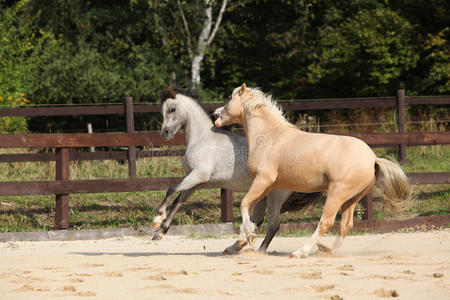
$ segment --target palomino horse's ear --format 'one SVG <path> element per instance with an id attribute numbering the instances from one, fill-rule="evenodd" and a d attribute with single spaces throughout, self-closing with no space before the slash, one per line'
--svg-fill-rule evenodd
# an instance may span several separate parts
<path id="1" fill-rule="evenodd" d="M 240 90 L 239 91 L 239 95 L 241 95 L 245 92 L 246 88 L 246 83 L 243 83 L 241 86 Z"/>

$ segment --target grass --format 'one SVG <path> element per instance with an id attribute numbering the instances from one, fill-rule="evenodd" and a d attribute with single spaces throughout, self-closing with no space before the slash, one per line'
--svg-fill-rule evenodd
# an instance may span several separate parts
<path id="1" fill-rule="evenodd" d="M 87 229 L 111 227 L 131 227 L 150 226 L 154 214 L 166 191 L 149 192 L 90 194 L 70 194 L 70 207 L 69 220 L 71 229 Z M 54 225 L 54 213 L 55 203 L 54 196 L 15 196 L 13 197 L 0 197 L 0 232 L 41 231 L 52 230 Z M 173 224 L 193 224 L 220 223 L 220 189 L 197 190 L 175 217 Z M 404 169 L 408 172 L 448 172 L 450 168 L 450 146 L 431 146 L 427 147 L 408 147 L 408 164 Z M 415 187 L 415 192 L 419 199 L 411 211 L 425 216 L 450 214 L 450 184 L 445 185 L 423 185 Z M 70 179 L 126 178 L 128 175 L 127 164 L 119 161 L 81 161 L 70 163 Z M 0 163 L 0 181 L 50 180 L 54 179 L 54 163 L 32 162 L 22 163 Z M 139 159 L 137 163 L 137 177 L 145 177 L 183 176 L 182 157 L 155 157 Z M 294 223 L 316 221 L 321 217 L 322 205 L 320 203 L 306 211 L 284 213 L 281 217 L 281 223 Z M 240 224 L 239 202 L 246 193 L 235 193 L 233 210 L 235 223 Z M 375 187 L 375 219 L 382 219 L 380 196 L 380 187 Z M 396 154 L 395 149 L 375 149 L 378 156 L 388 157 Z M 362 207 L 358 204 L 355 216 L 359 220 L 362 215 Z M 14 151 L 2 149 L 3 153 L 24 153 L 23 149 Z"/>

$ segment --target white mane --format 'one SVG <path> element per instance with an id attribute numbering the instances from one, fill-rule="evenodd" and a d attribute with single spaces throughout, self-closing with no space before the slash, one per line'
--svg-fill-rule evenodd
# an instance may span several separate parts
<path id="1" fill-rule="evenodd" d="M 245 101 L 244 105 L 244 109 L 251 113 L 253 111 L 259 106 L 262 105 L 266 107 L 272 114 L 281 120 L 287 122 L 284 116 L 284 113 L 281 106 L 274 100 L 270 94 L 266 94 L 262 92 L 259 88 L 252 88 L 246 87 L 247 92 L 251 94 L 250 98 Z M 237 91 L 241 88 L 237 88 L 233 93 L 233 96 Z"/>

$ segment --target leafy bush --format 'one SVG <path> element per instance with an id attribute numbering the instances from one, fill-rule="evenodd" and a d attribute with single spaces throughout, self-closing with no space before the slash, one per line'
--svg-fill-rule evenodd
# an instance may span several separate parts
<path id="1" fill-rule="evenodd" d="M 389 95 L 398 88 L 404 85 L 404 77 L 407 71 L 415 67 L 419 59 L 419 54 L 413 43 L 412 26 L 409 22 L 391 10 L 384 8 L 378 8 L 370 10 L 361 10 L 354 16 L 348 19 L 339 26 L 331 29 L 323 35 L 319 43 L 319 52 L 311 54 L 315 61 L 308 68 L 308 78 L 311 83 L 325 86 L 337 96 L 370 96 Z"/>
<path id="2" fill-rule="evenodd" d="M 23 18 L 23 9 L 28 1 L 23 0 L 9 7 L 5 6 L 0 2 L 0 101 L 0 105 L 9 107 L 13 106 L 25 105 L 29 103 L 25 95 L 31 95 L 34 91 L 35 74 L 40 62 L 40 49 L 43 39 L 36 37 L 37 31 L 34 18 Z M 24 132 L 27 128 L 26 119 L 21 117 L 0 117 L 0 133 L 13 133 Z"/>

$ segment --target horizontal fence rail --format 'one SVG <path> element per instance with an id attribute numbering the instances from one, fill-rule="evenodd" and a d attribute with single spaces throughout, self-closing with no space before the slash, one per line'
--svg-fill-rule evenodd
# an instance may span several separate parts
<path id="1" fill-rule="evenodd" d="M 353 98 L 319 99 L 312 99 L 285 101 L 279 101 L 284 110 L 289 111 L 316 110 L 329 109 L 344 109 L 367 108 L 392 108 L 397 106 L 396 97 L 384 97 L 382 98 Z M 112 104 L 110 105 L 80 105 L 57 107 L 16 107 L 0 108 L 0 116 L 22 116 L 26 117 L 49 116 L 93 115 L 125 114 L 125 107 L 121 104 Z M 431 97 L 405 97 L 405 101 L 404 105 L 408 106 L 415 105 L 446 105 L 450 104 L 450 97 L 429 96 Z M 133 109 L 135 113 L 159 113 L 161 109 L 161 104 L 134 104 Z M 202 105 L 206 110 L 210 112 L 223 105 L 223 103 L 208 103 Z"/>
<path id="2" fill-rule="evenodd" d="M 0 182 L 0 196 L 40 195 L 67 194 L 102 193 L 129 192 L 156 191 L 166 190 L 172 185 L 179 183 L 182 178 L 178 177 L 162 177 L 158 178 L 109 179 L 69 180 L 37 181 Z M 433 172 L 428 173 L 406 173 L 412 184 L 418 185 L 427 184 L 450 184 L 450 172 Z M 206 189 L 217 188 L 212 184 L 205 184 L 198 187 L 201 189 Z"/>
<path id="3" fill-rule="evenodd" d="M 167 142 L 156 132 L 134 132 L 134 113 L 158 113 L 162 107 L 158 104 L 134 104 L 129 96 L 123 105 L 89 105 L 54 107 L 28 107 L 0 108 L 0 116 L 22 116 L 26 117 L 49 116 L 126 114 L 127 133 L 73 133 L 0 135 L 0 148 L 55 148 L 55 152 L 38 153 L 0 154 L 0 162 L 24 162 L 55 161 L 55 181 L 32 181 L 0 182 L 0 196 L 37 195 L 56 195 L 56 211 L 55 224 L 58 229 L 68 229 L 69 194 L 92 193 L 132 192 L 165 190 L 170 186 L 179 182 L 181 178 L 174 177 L 160 178 L 136 178 L 136 159 L 148 157 L 165 156 L 181 156 L 185 154 L 185 149 L 158 149 L 167 146 L 185 146 L 185 138 L 179 134 Z M 372 147 L 400 146 L 399 156 L 402 163 L 406 163 L 406 147 L 418 145 L 441 145 L 450 144 L 450 132 L 406 132 L 405 121 L 405 106 L 414 105 L 450 105 L 450 97 L 405 97 L 405 90 L 399 90 L 396 97 L 281 101 L 280 103 L 285 110 L 290 111 L 329 109 L 380 108 L 397 108 L 398 133 L 333 133 L 360 138 Z M 128 161 L 130 179 L 69 180 L 69 162 L 75 160 L 105 160 L 107 159 Z M 412 184 L 450 184 L 450 172 L 439 172 L 437 173 L 407 173 Z M 232 191 L 221 190 L 222 221 L 232 221 Z M 364 220 L 373 220 L 373 198 L 370 193 L 362 202 L 364 207 Z M 127 148 L 127 151 L 113 151 L 91 152 L 70 151 L 70 148 L 81 148 L 89 147 L 94 151 L 96 147 Z M 203 104 L 204 109 L 210 112 L 224 104 Z M 213 188 L 212 185 L 205 184 L 199 188 Z M 136 147 L 144 147 L 140 152 Z"/>
<path id="4" fill-rule="evenodd" d="M 185 145 L 185 138 L 180 135 L 176 135 L 172 140 L 164 140 L 158 133 L 152 132 L 146 133 L 141 132 L 137 133 L 98 133 L 94 134 L 82 133 L 65 133 L 43 134 L 12 134 L 0 135 L 0 148 L 30 148 L 53 147 L 108 147 L 131 146 L 150 146 L 154 147 L 165 146 L 176 146 Z M 370 145 L 382 145 L 386 146 L 399 144 L 418 145 L 427 145 L 450 144 L 450 131 L 444 132 L 419 132 L 397 133 L 333 133 L 336 134 L 355 137 L 360 139 Z"/>

